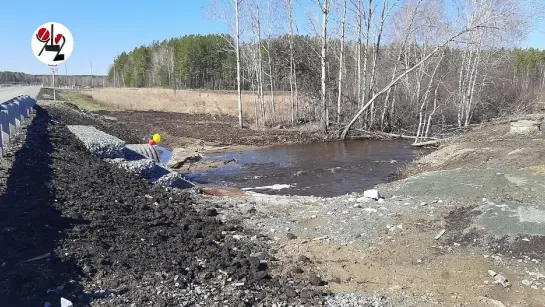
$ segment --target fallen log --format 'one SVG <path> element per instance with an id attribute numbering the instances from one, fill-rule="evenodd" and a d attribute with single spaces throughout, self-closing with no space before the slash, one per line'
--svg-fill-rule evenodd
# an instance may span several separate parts
<path id="1" fill-rule="evenodd" d="M 376 135 L 388 138 L 395 138 L 414 139 L 418 139 L 416 138 L 418 137 L 409 135 L 401 134 L 390 133 L 379 131 L 371 131 L 359 129 L 353 129 L 356 131 L 373 135 Z M 429 137 L 420 137 L 426 139 L 437 140 L 437 138 Z"/>
<path id="2" fill-rule="evenodd" d="M 416 143 L 413 143 L 412 146 L 417 147 L 431 146 L 438 145 L 442 142 L 444 142 L 448 140 L 448 137 L 447 139 L 443 139 L 428 141 Z"/>

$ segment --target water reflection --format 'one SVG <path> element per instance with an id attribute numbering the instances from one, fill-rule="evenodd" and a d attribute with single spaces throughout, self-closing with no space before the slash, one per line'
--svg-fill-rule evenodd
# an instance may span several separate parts
<path id="1" fill-rule="evenodd" d="M 218 154 L 202 157 L 206 160 L 226 160 L 233 159 L 237 161 L 215 169 L 187 174 L 189 178 L 201 183 L 210 183 L 231 186 L 239 188 L 249 188 L 282 184 L 295 185 L 291 188 L 279 190 L 261 190 L 262 193 L 277 194 L 328 196 L 335 196 L 357 191 L 362 191 L 371 187 L 376 184 L 384 182 L 401 166 L 414 158 L 418 151 L 413 149 L 408 141 L 395 141 L 354 140 L 346 141 L 289 145 L 283 145 L 257 150 Z"/>

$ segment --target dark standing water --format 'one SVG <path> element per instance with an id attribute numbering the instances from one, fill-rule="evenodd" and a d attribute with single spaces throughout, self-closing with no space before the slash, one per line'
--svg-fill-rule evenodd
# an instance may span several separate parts
<path id="1" fill-rule="evenodd" d="M 332 142 L 275 146 L 258 150 L 216 154 L 203 157 L 203 160 L 225 160 L 234 159 L 235 161 L 218 168 L 186 174 L 188 178 L 199 183 L 227 186 L 258 191 L 262 193 L 273 194 L 293 195 L 336 196 L 356 191 L 362 191 L 380 183 L 388 181 L 395 173 L 397 168 L 413 160 L 419 152 L 410 146 L 410 142 L 402 141 L 354 140 Z"/>

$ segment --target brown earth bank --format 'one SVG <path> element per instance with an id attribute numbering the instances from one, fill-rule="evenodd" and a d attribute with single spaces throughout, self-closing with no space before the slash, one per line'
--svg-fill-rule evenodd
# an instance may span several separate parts
<path id="1" fill-rule="evenodd" d="M 326 141 L 336 139 L 335 135 L 323 135 L 320 123 L 301 123 L 294 127 L 289 127 L 279 124 L 269 128 L 257 128 L 253 117 L 245 115 L 245 128 L 238 127 L 238 118 L 229 114 L 236 114 L 236 108 L 225 110 L 216 106 L 210 109 L 192 108 L 186 105 L 184 101 L 170 100 L 159 108 L 155 105 L 156 101 L 163 103 L 162 99 L 164 90 L 160 89 L 103 89 L 90 92 L 66 92 L 58 90 L 57 99 L 61 100 L 83 112 L 107 118 L 110 124 L 117 122 L 131 131 L 137 138 L 140 143 L 149 141 L 154 133 L 158 133 L 162 135 L 161 145 L 172 149 L 181 148 L 192 151 L 207 152 L 220 152 L 250 149 L 272 145 Z M 140 107 L 136 108 L 127 103 L 117 104 L 112 97 L 100 99 L 96 97 L 110 92 L 122 97 L 124 102 L 128 98 L 121 94 L 126 92 L 135 95 Z M 393 139 L 393 135 L 354 130 L 349 138 L 358 139 Z M 52 89 L 46 88 L 41 91 L 40 98 L 52 100 Z M 200 91 L 190 91 L 190 97 L 181 90 L 176 99 L 192 99 L 191 95 Z M 199 104 L 205 104 L 208 96 L 199 97 Z M 209 98 L 212 102 L 217 103 L 218 98 Z M 222 92 L 218 94 L 234 94 Z M 230 101 L 227 105 L 234 104 Z M 332 131 L 336 128 L 331 126 Z M 175 106 L 184 106 L 179 108 Z"/>
<path id="2" fill-rule="evenodd" d="M 111 134 L 126 140 L 135 139 L 131 131 L 116 124 L 103 123 L 63 105 L 43 102 L 36 106 L 34 117 L 0 164 L 0 306 L 48 306 L 47 301 L 58 307 L 61 296 L 70 300 L 77 306 L 247 306 L 321 305 L 323 291 L 311 285 L 309 280 L 296 279 L 274 274 L 270 271 L 281 264 L 268 250 L 267 237 L 244 230 L 236 221 L 221 219 L 222 213 L 211 204 L 199 209 L 193 206 L 196 201 L 188 192 L 164 190 L 90 155 L 81 143 L 75 140 L 66 127 L 67 124 L 91 124 Z M 248 241 L 236 240 L 236 234 L 254 237 Z"/>
<path id="3" fill-rule="evenodd" d="M 542 165 L 545 158 L 545 139 L 542 132 L 534 133 L 510 133 L 511 122 L 520 119 L 528 119 L 543 123 L 543 114 L 534 114 L 513 116 L 509 119 L 505 119 L 500 121 L 476 126 L 469 131 L 442 144 L 436 151 L 417 160 L 400 171 L 402 178 L 426 172 L 444 170 L 450 170 L 459 168 L 466 169 L 493 168 L 508 168 L 515 169 Z M 545 124 L 541 125 L 541 130 L 545 130 Z"/>
<path id="4" fill-rule="evenodd" d="M 232 116 L 222 115 L 198 114 L 149 111 L 97 111 L 97 114 L 115 117 L 136 133 L 143 139 L 149 140 L 154 133 L 159 133 L 162 137 L 161 145 L 172 148 L 199 145 L 205 145 L 218 147 L 239 145 L 254 146 L 262 146 L 278 144 L 311 142 L 322 140 L 319 134 L 297 130 L 277 129 L 255 129 L 238 127 L 236 118 Z"/>

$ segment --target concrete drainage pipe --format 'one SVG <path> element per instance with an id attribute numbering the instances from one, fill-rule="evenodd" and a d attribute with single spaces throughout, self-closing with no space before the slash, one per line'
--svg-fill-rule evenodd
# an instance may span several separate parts
<path id="1" fill-rule="evenodd" d="M 134 159 L 138 159 L 142 156 L 152 160 L 157 163 L 161 163 L 160 156 L 158 152 L 155 147 L 148 144 L 128 144 L 124 147 L 126 148 L 126 156 L 129 160 Z"/>

